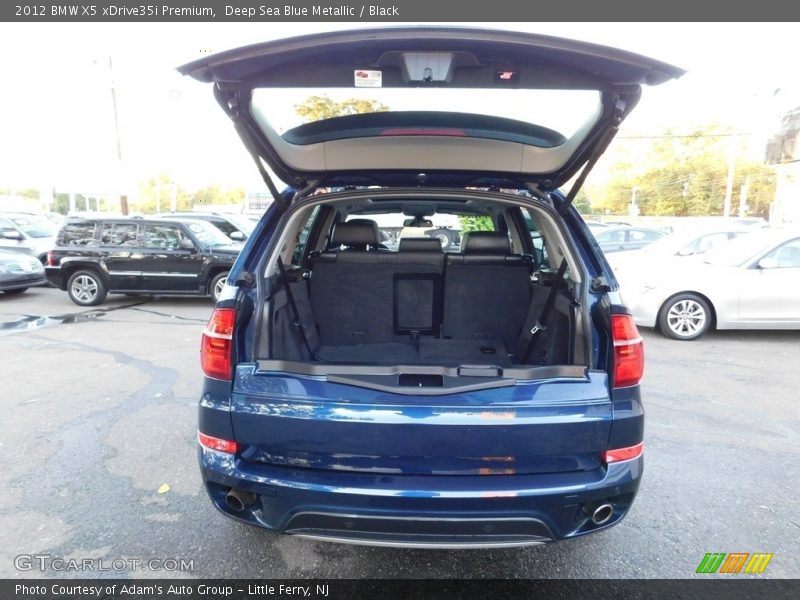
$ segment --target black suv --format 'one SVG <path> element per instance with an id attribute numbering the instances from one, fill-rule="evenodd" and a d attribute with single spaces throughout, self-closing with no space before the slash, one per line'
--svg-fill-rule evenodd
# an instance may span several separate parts
<path id="1" fill-rule="evenodd" d="M 211 296 L 215 303 L 226 282 L 227 275 L 241 249 L 211 224 L 196 220 L 137 218 L 122 217 L 104 218 L 69 219 L 59 231 L 54 248 L 48 255 L 46 270 L 48 280 L 57 287 L 66 291 L 74 302 L 82 306 L 91 306 L 101 304 L 109 292 L 142 294 L 191 295 Z"/>
<path id="2" fill-rule="evenodd" d="M 159 213 L 155 216 L 165 218 L 176 218 L 207 221 L 213 225 L 232 240 L 239 242 L 245 241 L 250 235 L 255 227 L 255 223 L 249 219 L 243 216 L 231 213 L 213 212 L 177 211 Z"/>

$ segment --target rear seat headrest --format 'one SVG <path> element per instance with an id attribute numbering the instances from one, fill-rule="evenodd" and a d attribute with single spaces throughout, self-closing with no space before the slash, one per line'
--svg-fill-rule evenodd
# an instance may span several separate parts
<path id="1" fill-rule="evenodd" d="M 377 226 L 374 222 L 367 220 L 357 222 L 352 222 L 337 223 L 334 228 L 331 238 L 331 246 L 365 247 L 369 245 L 375 246 L 379 243 Z"/>
<path id="2" fill-rule="evenodd" d="M 505 255 L 510 254 L 511 249 L 508 237 L 505 233 L 499 232 L 477 231 L 462 233 L 461 252 L 465 254 L 500 254 Z"/>
<path id="3" fill-rule="evenodd" d="M 399 249 L 400 252 L 431 252 L 442 253 L 442 248 L 439 240 L 432 238 L 404 238 L 400 240 Z"/>

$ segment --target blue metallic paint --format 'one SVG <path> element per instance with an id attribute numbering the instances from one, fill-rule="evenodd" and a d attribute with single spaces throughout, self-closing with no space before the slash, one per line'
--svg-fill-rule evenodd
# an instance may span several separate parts
<path id="1" fill-rule="evenodd" d="M 625 516 L 638 489 L 644 458 L 606 465 L 600 462 L 601 450 L 636 445 L 643 437 L 643 410 L 638 386 L 609 390 L 607 371 L 611 369 L 608 314 L 625 311 L 611 271 L 573 206 L 562 217 L 575 247 L 591 276 L 604 274 L 612 291 L 585 293 L 591 328 L 590 370 L 582 380 L 520 381 L 516 386 L 434 397 L 409 397 L 327 382 L 323 378 L 276 373 L 260 373 L 253 362 L 240 362 L 233 383 L 206 379 L 199 411 L 199 429 L 205 433 L 244 444 L 240 454 L 230 455 L 200 447 L 198 453 L 202 475 L 214 506 L 229 517 L 277 531 L 293 531 L 292 520 L 300 512 L 419 519 L 497 519 L 530 518 L 543 522 L 551 540 L 569 538 L 612 526 Z M 273 229 L 281 217 L 274 205 L 255 229 L 230 273 L 233 282 L 245 271 L 258 274 Z M 234 340 L 237 361 L 252 356 L 256 336 L 249 314 L 237 327 Z M 231 487 L 256 493 L 256 503 L 237 513 L 226 506 L 225 496 Z M 610 522 L 597 526 L 587 517 L 587 509 L 609 500 L 615 505 Z M 258 289 L 241 287 L 238 301 L 225 301 L 226 306 L 260 306 Z"/>

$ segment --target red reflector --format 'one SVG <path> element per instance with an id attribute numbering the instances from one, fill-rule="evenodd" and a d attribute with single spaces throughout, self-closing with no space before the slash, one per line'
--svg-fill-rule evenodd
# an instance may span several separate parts
<path id="1" fill-rule="evenodd" d="M 202 336 L 201 347 L 201 364 L 203 372 L 209 377 L 224 380 L 231 380 L 232 359 L 231 355 L 232 345 L 232 335 L 235 318 L 235 308 L 219 308 L 214 310 L 209 322 Z"/>
<path id="2" fill-rule="evenodd" d="M 613 384 L 615 388 L 625 387 L 638 384 L 642 378 L 644 366 L 644 353 L 642 337 L 640 337 L 632 316 L 628 315 L 611 315 L 611 322 L 612 335 L 614 350 L 614 361 Z"/>
<path id="3" fill-rule="evenodd" d="M 450 128 L 389 128 L 381 131 L 381 136 L 408 136 L 421 135 L 440 136 L 463 137 L 467 137 L 466 131 L 460 129 Z"/>
<path id="4" fill-rule="evenodd" d="M 227 453 L 234 454 L 238 451 L 238 446 L 237 442 L 214 437 L 202 433 L 198 431 L 197 434 L 199 444 L 206 448 Z"/>
<path id="5" fill-rule="evenodd" d="M 607 464 L 617 462 L 629 460 L 640 457 L 643 453 L 644 446 L 643 442 L 634 446 L 618 449 L 608 450 L 603 453 L 603 462 Z"/>

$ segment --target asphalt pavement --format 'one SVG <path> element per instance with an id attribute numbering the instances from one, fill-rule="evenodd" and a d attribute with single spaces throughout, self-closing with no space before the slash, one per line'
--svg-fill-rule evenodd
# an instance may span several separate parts
<path id="1" fill-rule="evenodd" d="M 55 288 L 37 288 L 17 296 L 0 295 L 0 577 L 690 578 L 706 552 L 770 552 L 775 554 L 763 576 L 800 578 L 800 332 L 715 332 L 696 342 L 676 342 L 644 330 L 647 361 L 643 390 L 646 409 L 646 473 L 631 513 L 619 525 L 603 532 L 562 543 L 513 550 L 402 550 L 323 543 L 277 535 L 229 520 L 213 509 L 202 488 L 195 456 L 196 411 L 202 376 L 198 365 L 199 337 L 211 309 L 210 300 L 113 296 L 98 309 L 81 309 Z M 54 559 L 92 559 L 95 571 L 56 571 Z M 164 560 L 156 570 L 134 562 Z M 26 570 L 26 556 L 51 556 L 34 560 L 32 570 Z M 36 561 L 50 563 L 50 569 L 39 571 Z"/>

